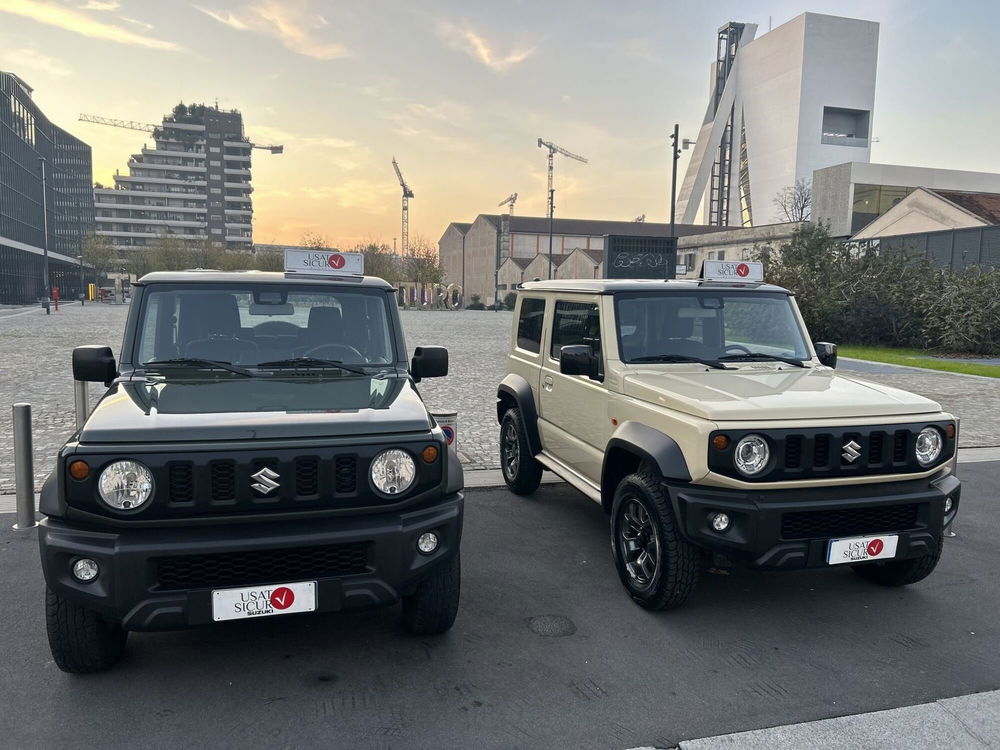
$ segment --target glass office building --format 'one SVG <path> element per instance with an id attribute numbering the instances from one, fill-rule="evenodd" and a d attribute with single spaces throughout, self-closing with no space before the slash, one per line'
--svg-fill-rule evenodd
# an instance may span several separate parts
<path id="1" fill-rule="evenodd" d="M 51 123 L 33 101 L 31 87 L 15 74 L 0 71 L 0 304 L 28 304 L 44 297 L 44 253 L 48 248 L 50 285 L 58 288 L 62 299 L 74 298 L 81 291 L 79 260 L 84 236 L 94 228 L 91 149 L 88 145 Z"/>

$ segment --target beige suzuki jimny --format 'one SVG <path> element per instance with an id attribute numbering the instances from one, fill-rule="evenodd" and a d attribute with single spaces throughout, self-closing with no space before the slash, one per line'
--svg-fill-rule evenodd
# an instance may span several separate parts
<path id="1" fill-rule="evenodd" d="M 635 601 L 649 609 L 675 608 L 688 598 L 706 561 L 724 559 L 762 569 L 792 569 L 848 565 L 861 577 L 890 587 L 914 583 L 931 574 L 940 558 L 944 533 L 957 514 L 961 485 L 955 474 L 958 421 L 927 398 L 836 373 L 836 346 L 811 342 L 791 291 L 765 283 L 671 280 L 532 281 L 521 286 L 516 304 L 506 376 L 497 389 L 501 468 L 508 487 L 516 494 L 532 493 L 547 469 L 598 503 L 610 514 L 613 558 L 624 587 Z"/>

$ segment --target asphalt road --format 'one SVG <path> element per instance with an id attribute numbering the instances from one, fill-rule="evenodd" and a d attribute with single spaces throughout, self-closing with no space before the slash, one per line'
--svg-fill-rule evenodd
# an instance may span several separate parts
<path id="1" fill-rule="evenodd" d="M 736 572 L 709 576 L 686 607 L 673 613 L 648 613 L 628 601 L 610 564 L 606 518 L 596 505 L 562 484 L 545 486 L 530 500 L 499 490 L 470 491 L 463 551 L 463 601 L 456 627 L 443 638 L 412 638 L 400 633 L 396 608 L 328 616 L 289 616 L 173 633 L 132 635 L 125 663 L 113 672 L 86 677 L 65 676 L 51 662 L 44 633 L 42 587 L 34 532 L 11 532 L 6 514 L 0 532 L 0 625 L 5 663 L 0 688 L 4 747 L 129 747 L 574 748 L 672 747 L 680 740 L 921 703 L 1000 687 L 1000 546 L 1000 517 L 995 511 L 1000 462 L 962 465 L 966 485 L 957 530 L 932 578 L 902 590 L 878 588 L 841 569 L 792 573 Z"/>

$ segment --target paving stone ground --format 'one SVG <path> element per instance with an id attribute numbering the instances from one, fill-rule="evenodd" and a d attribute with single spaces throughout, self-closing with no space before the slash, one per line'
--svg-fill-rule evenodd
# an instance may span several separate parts
<path id="1" fill-rule="evenodd" d="M 36 485 L 40 485 L 51 469 L 59 447 L 74 428 L 71 364 L 71 349 L 80 344 L 109 344 L 119 353 L 127 306 L 92 304 L 63 306 L 60 312 L 47 316 L 39 308 L 0 309 L 0 494 L 14 492 L 13 445 L 10 404 L 23 400 L 33 405 Z M 448 378 L 426 380 L 418 387 L 433 411 L 458 411 L 459 447 L 470 469 L 498 468 L 495 387 L 503 375 L 512 319 L 510 312 L 471 311 L 445 312 L 402 311 L 402 318 L 408 348 L 434 344 L 449 347 L 452 367 Z M 962 417 L 961 443 L 962 447 L 1000 446 L 1000 379 L 979 378 L 844 361 L 840 366 L 845 372 L 919 393 L 939 401 L 945 409 Z M 91 402 L 101 394 L 101 386 L 91 385 Z"/>

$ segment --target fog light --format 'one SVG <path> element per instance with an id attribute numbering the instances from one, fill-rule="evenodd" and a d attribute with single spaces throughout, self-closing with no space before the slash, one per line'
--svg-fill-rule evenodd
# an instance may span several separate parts
<path id="1" fill-rule="evenodd" d="M 730 524 L 730 517 L 725 513 L 714 513 L 711 518 L 711 524 L 713 529 L 718 532 L 723 532 L 729 528 Z"/>
<path id="2" fill-rule="evenodd" d="M 433 532 L 425 532 L 418 537 L 417 546 L 418 550 L 424 554 L 430 554 L 434 552 L 438 546 L 439 542 L 437 535 Z"/>
<path id="3" fill-rule="evenodd" d="M 88 558 L 82 558 L 73 563 L 72 572 L 75 578 L 82 582 L 88 582 L 93 580 L 99 575 L 99 566 L 95 560 Z"/>
<path id="4" fill-rule="evenodd" d="M 951 497 L 947 497 L 944 506 L 944 510 L 945 514 L 949 513 L 953 507 L 953 501 Z"/>

